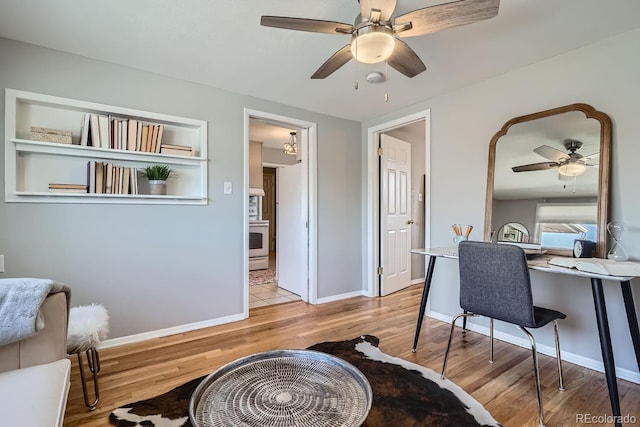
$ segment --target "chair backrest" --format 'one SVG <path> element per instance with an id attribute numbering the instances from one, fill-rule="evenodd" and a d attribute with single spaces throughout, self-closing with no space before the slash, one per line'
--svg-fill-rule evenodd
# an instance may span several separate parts
<path id="1" fill-rule="evenodd" d="M 504 321 L 526 327 L 535 327 L 535 322 L 530 278 L 525 254 L 522 248 L 515 245 L 468 241 L 463 241 L 458 245 L 460 277 L 460 306 L 469 312 Z"/>

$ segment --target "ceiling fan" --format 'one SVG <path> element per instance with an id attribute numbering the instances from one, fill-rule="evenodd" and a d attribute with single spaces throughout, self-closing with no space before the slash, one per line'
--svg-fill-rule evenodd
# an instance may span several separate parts
<path id="1" fill-rule="evenodd" d="M 583 142 L 572 139 L 565 139 L 562 144 L 568 152 L 561 151 L 547 145 L 543 145 L 534 149 L 534 152 L 551 161 L 516 166 L 512 168 L 513 172 L 523 172 L 553 169 L 557 168 L 560 180 L 567 180 L 585 173 L 588 166 L 597 166 L 599 152 L 587 156 L 583 156 L 577 152 L 583 146 Z"/>
<path id="2" fill-rule="evenodd" d="M 315 79 L 324 79 L 354 58 L 362 63 L 376 63 L 386 61 L 392 67 L 406 76 L 411 78 L 426 70 L 426 66 L 412 49 L 400 38 L 416 36 L 432 33 L 449 28 L 473 23 L 494 17 L 498 14 L 500 0 L 461 0 L 423 8 L 392 18 L 398 0 L 359 0 L 360 12 L 356 17 L 353 25 L 340 22 L 280 16 L 261 16 L 261 25 L 271 27 L 303 31 L 351 36 L 351 42 L 339 50 L 320 66 L 310 78 Z"/>

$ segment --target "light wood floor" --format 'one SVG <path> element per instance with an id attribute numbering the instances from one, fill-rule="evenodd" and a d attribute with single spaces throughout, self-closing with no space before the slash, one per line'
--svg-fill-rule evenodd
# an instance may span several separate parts
<path id="1" fill-rule="evenodd" d="M 305 348 L 318 342 L 351 339 L 363 334 L 370 334 L 381 338 L 380 347 L 383 352 L 440 371 L 449 330 L 448 324 L 427 318 L 424 323 L 417 353 L 412 353 L 411 348 L 422 286 L 417 285 L 383 298 L 359 297 L 315 306 L 296 302 L 251 309 L 249 319 L 215 327 L 119 347 L 101 350 L 100 402 L 95 412 L 87 412 L 83 404 L 76 359 L 72 358 L 72 381 L 64 426 L 109 426 L 108 413 L 116 407 L 162 393 L 189 380 L 209 373 L 222 365 L 239 357 L 262 351 L 284 348 Z M 530 351 L 496 340 L 494 365 L 487 362 L 488 338 L 472 331 L 462 335 L 457 329 L 447 370 L 448 378 L 455 382 L 480 402 L 506 427 L 534 426 L 537 422 L 537 409 Z M 558 392 L 555 359 L 541 354 L 540 362 L 545 410 L 548 427 L 582 425 L 576 422 L 576 414 L 604 415 L 611 413 L 604 374 L 564 362 L 566 392 Z M 636 422 L 640 423 L 640 385 L 618 380 L 622 412 L 636 417 Z"/>

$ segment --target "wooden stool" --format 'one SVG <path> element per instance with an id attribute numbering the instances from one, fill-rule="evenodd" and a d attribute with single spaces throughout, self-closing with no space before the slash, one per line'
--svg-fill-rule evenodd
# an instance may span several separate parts
<path id="1" fill-rule="evenodd" d="M 96 348 L 106 336 L 108 331 L 108 314 L 106 310 L 102 305 L 96 304 L 85 306 L 71 307 L 69 315 L 69 322 L 67 340 L 67 353 L 77 355 L 85 404 L 91 412 L 95 409 L 99 399 L 98 374 L 100 369 L 99 353 Z M 90 403 L 87 388 L 84 365 L 82 358 L 82 353 L 86 354 L 88 368 L 93 377 L 94 393 L 94 400 Z"/>

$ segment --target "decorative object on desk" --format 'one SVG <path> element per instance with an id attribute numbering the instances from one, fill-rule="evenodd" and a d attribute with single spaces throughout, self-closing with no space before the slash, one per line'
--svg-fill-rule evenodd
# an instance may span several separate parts
<path id="1" fill-rule="evenodd" d="M 456 245 L 463 241 L 464 241 L 468 240 L 468 236 L 462 235 L 456 235 L 453 237 L 453 241 Z"/>
<path id="2" fill-rule="evenodd" d="M 499 426 L 497 422 L 481 404 L 450 380 L 441 380 L 440 375 L 432 370 L 383 353 L 379 348 L 379 339 L 373 336 L 367 335 L 347 341 L 327 342 L 308 347 L 309 349 L 334 355 L 352 364 L 364 374 L 370 383 L 373 393 L 372 407 L 362 427 L 383 426 L 429 426 L 433 425 L 448 426 Z M 145 425 L 149 427 L 167 425 L 187 427 L 192 425 L 188 418 L 188 404 L 193 391 L 205 377 L 200 377 L 157 397 L 125 405 L 113 411 L 109 417 L 110 422 L 117 426 Z"/>
<path id="3" fill-rule="evenodd" d="M 529 242 L 529 233 L 527 227 L 520 223 L 514 222 L 509 223 L 505 224 L 499 229 L 498 233 L 497 242 L 512 242 L 525 243 Z"/>
<path id="4" fill-rule="evenodd" d="M 453 230 L 455 235 L 454 234 L 453 240 L 454 244 L 458 244 L 462 241 L 468 240 L 470 234 L 473 229 L 473 225 L 468 225 L 463 233 L 462 228 L 463 227 L 459 224 L 455 224 L 451 226 Z"/>
<path id="5" fill-rule="evenodd" d="M 543 248 L 542 250 L 541 244 L 537 243 L 512 242 L 508 241 L 498 241 L 497 244 L 509 244 L 517 246 L 523 249 L 526 255 L 541 255 L 547 252 Z"/>
<path id="6" fill-rule="evenodd" d="M 595 242 L 587 240 L 581 239 L 575 239 L 573 247 L 573 258 L 589 258 L 593 257 L 593 254 L 596 246 Z"/>
<path id="7" fill-rule="evenodd" d="M 640 263 L 625 261 L 616 261 L 608 259 L 598 258 L 584 258 L 578 259 L 566 257 L 555 257 L 548 261 L 549 265 L 576 269 L 585 272 L 604 275 L 608 275 L 626 277 L 640 277 Z"/>
<path id="8" fill-rule="evenodd" d="M 611 248 L 608 253 L 608 259 L 615 261 L 628 261 L 628 256 L 625 250 L 621 244 L 622 239 L 622 235 L 624 231 L 624 227 L 620 222 L 612 221 L 607 224 L 607 230 L 612 239 L 612 244 Z"/>
<path id="9" fill-rule="evenodd" d="M 148 178 L 150 187 L 150 194 L 155 195 L 166 195 L 166 180 L 172 176 L 173 172 L 171 168 L 167 165 L 152 165 L 147 167 L 143 171 L 144 175 Z"/>
<path id="10" fill-rule="evenodd" d="M 55 143 L 70 144 L 72 143 L 72 132 L 67 130 L 60 130 L 48 128 L 30 126 L 30 139 L 34 141 L 51 142 Z"/>

